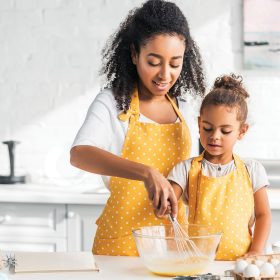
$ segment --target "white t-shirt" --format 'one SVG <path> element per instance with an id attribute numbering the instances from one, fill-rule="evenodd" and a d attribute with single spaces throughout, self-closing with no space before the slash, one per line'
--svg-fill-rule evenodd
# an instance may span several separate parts
<path id="1" fill-rule="evenodd" d="M 264 168 L 262 164 L 256 160 L 250 159 L 243 159 L 248 172 L 254 193 L 261 188 L 269 185 L 268 177 Z M 193 158 L 191 158 L 177 164 L 171 171 L 168 176 L 168 180 L 174 181 L 176 183 L 184 190 L 186 188 L 188 180 L 188 176 L 191 165 Z M 225 165 L 218 164 L 214 164 L 210 162 L 203 158 L 202 161 L 202 174 L 209 177 L 219 177 L 224 176 L 233 171 L 236 167 L 233 160 Z M 185 196 L 187 193 L 185 191 Z"/>
<path id="2" fill-rule="evenodd" d="M 86 118 L 75 139 L 72 147 L 80 145 L 87 145 L 94 146 L 112 153 L 120 157 L 128 126 L 128 121 L 123 121 L 119 120 L 118 115 L 122 112 L 116 108 L 116 102 L 111 89 L 105 89 L 100 92 L 89 107 Z M 196 150 L 198 146 L 198 138 L 197 119 L 193 107 L 190 103 L 190 101 L 186 101 L 182 99 L 178 99 L 178 106 L 189 128 L 191 134 L 191 138 L 193 143 L 192 154 L 197 154 Z M 139 122 L 156 123 L 140 113 Z M 108 188 L 110 176 L 101 176 L 106 187 Z M 179 121 L 178 117 L 177 121 Z"/>

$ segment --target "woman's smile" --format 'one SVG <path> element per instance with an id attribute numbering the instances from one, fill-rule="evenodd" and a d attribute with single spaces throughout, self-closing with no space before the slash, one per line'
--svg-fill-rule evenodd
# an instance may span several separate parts
<path id="1" fill-rule="evenodd" d="M 161 91 L 165 91 L 170 85 L 172 83 L 164 82 L 160 82 L 152 81 L 154 85 L 157 89 Z"/>

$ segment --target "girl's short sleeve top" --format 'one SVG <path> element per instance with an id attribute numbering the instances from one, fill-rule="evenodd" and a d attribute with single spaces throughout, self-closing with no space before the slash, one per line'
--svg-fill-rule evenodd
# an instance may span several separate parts
<path id="1" fill-rule="evenodd" d="M 253 192 L 255 192 L 261 188 L 269 185 L 268 178 L 265 169 L 262 164 L 258 161 L 253 159 L 243 159 L 243 161 L 247 170 L 252 184 Z M 188 175 L 191 165 L 193 158 L 191 158 L 179 163 L 173 168 L 168 176 L 168 179 L 178 184 L 183 190 L 186 188 L 188 180 Z M 216 177 L 225 176 L 236 168 L 233 160 L 225 165 L 215 164 L 210 162 L 203 158 L 202 163 L 202 173 L 209 177 Z"/>

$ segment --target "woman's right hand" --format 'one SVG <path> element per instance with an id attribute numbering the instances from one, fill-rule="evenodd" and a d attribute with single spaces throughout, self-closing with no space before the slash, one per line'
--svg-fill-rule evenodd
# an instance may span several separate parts
<path id="1" fill-rule="evenodd" d="M 153 207 L 155 210 L 157 216 L 160 217 L 164 216 L 168 211 L 169 213 L 168 206 L 171 207 L 171 213 L 175 218 L 177 216 L 178 208 L 178 204 L 176 196 L 172 187 L 168 180 L 158 171 L 150 167 L 147 177 L 144 182 L 149 198 L 153 203 Z"/>

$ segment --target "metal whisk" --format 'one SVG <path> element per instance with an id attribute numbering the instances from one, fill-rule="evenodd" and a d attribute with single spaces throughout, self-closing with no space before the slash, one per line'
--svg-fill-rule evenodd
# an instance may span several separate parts
<path id="1" fill-rule="evenodd" d="M 199 257 L 204 256 L 194 242 L 190 238 L 188 234 L 184 229 L 179 223 L 176 218 L 169 214 L 169 218 L 173 227 L 175 240 L 178 251 L 184 258 L 187 257 L 187 258 L 192 257 Z"/>

